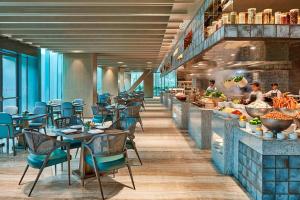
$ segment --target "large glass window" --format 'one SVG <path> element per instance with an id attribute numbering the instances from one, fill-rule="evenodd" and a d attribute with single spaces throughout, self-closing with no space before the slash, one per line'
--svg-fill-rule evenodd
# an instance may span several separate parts
<path id="1" fill-rule="evenodd" d="M 58 53 L 45 49 L 41 49 L 41 81 L 42 85 L 41 89 L 42 101 L 47 102 L 50 100 L 55 99 L 62 99 L 62 87 L 63 65 L 63 54 Z"/>
<path id="2" fill-rule="evenodd" d="M 177 86 L 177 75 L 175 70 L 162 77 L 163 88 L 166 90 L 172 88 L 176 88 Z"/>
<path id="3" fill-rule="evenodd" d="M 2 91 L 3 103 L 3 107 L 10 106 L 16 106 L 17 104 L 17 59 L 15 56 L 3 55 L 2 56 L 2 82 Z"/>
<path id="4" fill-rule="evenodd" d="M 100 67 L 97 67 L 97 81 L 96 79 L 97 83 L 96 85 L 97 89 L 97 92 L 98 94 L 102 94 L 102 79 L 103 71 L 102 67 L 98 66 Z"/>
<path id="5" fill-rule="evenodd" d="M 131 86 L 138 80 L 143 73 L 144 72 L 131 72 Z M 144 81 L 143 81 L 136 87 L 135 91 L 143 91 L 144 89 Z"/>
<path id="6" fill-rule="evenodd" d="M 161 73 L 157 72 L 153 73 L 153 92 L 154 96 L 159 96 L 161 91 L 162 91 L 163 87 L 162 82 L 162 80 L 160 76 L 161 76 Z"/>

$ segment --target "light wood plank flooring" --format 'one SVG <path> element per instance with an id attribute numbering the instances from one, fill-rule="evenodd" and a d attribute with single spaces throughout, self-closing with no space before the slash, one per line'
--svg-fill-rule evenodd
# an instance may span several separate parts
<path id="1" fill-rule="evenodd" d="M 248 199 L 248 197 L 231 177 L 220 175 L 215 169 L 211 163 L 210 158 L 210 152 L 196 149 L 193 142 L 187 134 L 177 129 L 172 121 L 170 113 L 156 101 L 152 101 L 147 102 L 146 112 L 142 112 L 142 116 L 145 132 L 141 133 L 141 127 L 137 126 L 136 140 L 144 165 L 140 166 L 133 152 L 130 152 L 129 156 L 133 165 L 133 173 L 136 186 L 136 190 L 132 190 L 129 176 L 127 170 L 123 169 L 117 174 L 115 178 L 109 177 L 103 178 L 105 195 L 107 199 L 124 200 L 214 200 L 219 200 L 223 199 L 232 200 L 241 200 Z M 93 178 L 88 180 L 85 188 L 81 187 L 80 182 L 76 177 L 72 177 L 72 185 L 68 187 L 67 183 L 66 168 L 62 173 L 58 166 L 58 175 L 54 177 L 54 168 L 49 168 L 44 171 L 30 199 L 101 199 L 100 193 L 97 181 Z M 18 182 L 24 169 L 26 153 L 20 151 L 16 157 L 3 155 L 0 156 L 0 199 L 26 199 L 29 190 L 37 174 L 37 170 L 29 169 L 25 177 L 22 185 L 18 187 Z M 72 168 L 75 169 L 78 165 L 78 158 L 72 161 Z"/>

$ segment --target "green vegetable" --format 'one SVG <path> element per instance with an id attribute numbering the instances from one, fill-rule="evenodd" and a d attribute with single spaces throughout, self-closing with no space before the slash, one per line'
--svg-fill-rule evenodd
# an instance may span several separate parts
<path id="1" fill-rule="evenodd" d="M 255 118 L 251 120 L 250 119 L 249 124 L 254 125 L 258 125 L 262 124 L 261 120 L 259 118 Z"/>
<path id="2" fill-rule="evenodd" d="M 245 77 L 241 76 L 237 76 L 234 78 L 234 82 L 239 82 Z"/>

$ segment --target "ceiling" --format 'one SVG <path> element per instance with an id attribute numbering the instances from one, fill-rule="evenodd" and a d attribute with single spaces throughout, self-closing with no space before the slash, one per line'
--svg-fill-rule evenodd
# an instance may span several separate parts
<path id="1" fill-rule="evenodd" d="M 140 68 L 157 67 L 164 56 L 170 49 L 178 32 L 179 26 L 185 19 L 190 19 L 194 11 L 199 5 L 202 0 L 84 0 L 13 0 L 0 0 L 0 34 L 8 36 L 36 46 L 66 53 L 97 53 L 97 61 L 99 65 L 108 66 L 120 66 L 128 68 Z"/>

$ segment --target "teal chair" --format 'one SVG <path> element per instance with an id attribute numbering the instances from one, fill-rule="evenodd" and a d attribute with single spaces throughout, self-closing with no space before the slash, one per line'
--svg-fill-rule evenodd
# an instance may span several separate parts
<path id="1" fill-rule="evenodd" d="M 73 116 L 75 116 L 75 111 L 72 103 L 70 102 L 63 102 L 61 105 L 61 117 L 69 117 L 69 118 Z"/>
<path id="2" fill-rule="evenodd" d="M 27 157 L 27 164 L 24 171 L 22 176 L 19 182 L 19 186 L 20 185 L 29 167 L 29 166 L 35 169 L 39 169 L 38 174 L 30 191 L 28 197 L 30 196 L 41 174 L 46 167 L 55 166 L 58 164 L 65 162 L 68 162 L 68 182 L 71 186 L 70 173 L 70 160 L 71 160 L 69 144 L 57 140 L 49 136 L 40 133 L 35 131 L 30 131 L 26 130 L 24 133 L 26 142 L 28 146 L 29 155 Z M 60 149 L 64 146 L 67 150 L 67 152 Z"/>
<path id="3" fill-rule="evenodd" d="M 105 174 L 116 171 L 119 169 L 126 167 L 128 169 L 133 187 L 134 190 L 135 186 L 132 174 L 131 168 L 128 162 L 127 153 L 125 145 L 127 136 L 127 132 L 122 131 L 113 133 L 106 134 L 102 134 L 94 136 L 90 141 L 83 143 L 83 147 L 87 149 L 89 153 L 85 158 L 86 162 L 83 167 L 87 166 L 94 168 L 99 185 L 102 197 L 104 200 L 104 195 L 101 181 L 100 174 Z M 83 184 L 84 186 L 84 179 Z"/>
<path id="4" fill-rule="evenodd" d="M 113 119 L 113 114 L 103 106 L 101 106 L 95 105 L 91 107 L 92 109 L 93 117 L 92 121 L 95 123 L 102 123 L 106 121 L 112 121 Z"/>
<path id="5" fill-rule="evenodd" d="M 19 135 L 21 134 L 21 129 L 20 127 L 17 131 L 17 127 L 14 125 L 13 120 L 11 115 L 7 113 L 0 113 L 0 139 L 6 139 L 7 145 L 6 143 L 7 151 L 7 155 L 9 155 L 9 140 L 12 139 L 13 143 L 13 153 L 14 157 L 16 155 L 15 142 L 15 138 Z"/>
<path id="6" fill-rule="evenodd" d="M 74 111 L 76 115 L 79 115 L 82 120 L 84 118 L 83 114 L 84 108 L 84 100 L 82 99 L 74 99 L 72 103 L 73 103 L 74 107 Z"/>
<path id="7" fill-rule="evenodd" d="M 47 134 L 46 128 L 47 124 L 47 107 L 43 106 L 38 106 L 34 108 L 34 112 L 32 113 L 37 114 L 45 114 L 45 117 L 38 118 L 33 120 L 29 123 L 29 129 L 31 129 L 39 131 L 41 129 L 43 129 L 45 134 Z"/>

